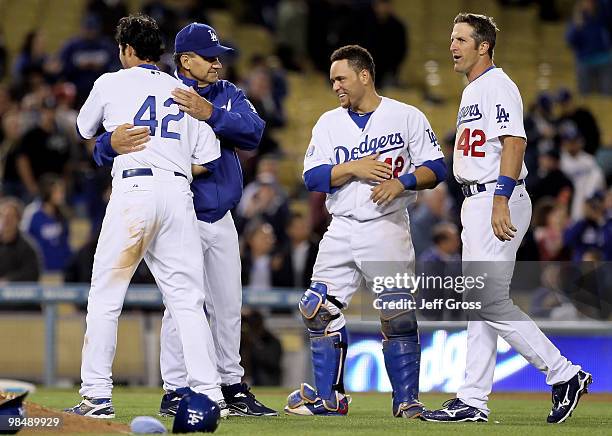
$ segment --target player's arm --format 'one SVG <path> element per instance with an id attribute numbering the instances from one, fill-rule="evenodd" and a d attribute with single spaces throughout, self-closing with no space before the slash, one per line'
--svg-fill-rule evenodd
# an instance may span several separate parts
<path id="1" fill-rule="evenodd" d="M 414 190 L 414 191 L 433 188 L 446 179 L 447 171 L 446 165 L 442 157 L 435 160 L 429 160 L 417 167 L 414 172 L 405 174 L 398 178 L 387 180 L 372 188 L 371 200 L 379 205 L 383 206 L 390 202 L 406 190 Z"/>
<path id="2" fill-rule="evenodd" d="M 512 223 L 508 203 L 510 197 L 517 182 L 522 166 L 526 145 L 525 139 L 521 137 L 511 136 L 502 136 L 499 138 L 502 145 L 502 150 L 500 166 L 500 175 L 497 181 L 494 198 L 491 219 L 491 223 L 495 236 L 501 241 L 510 241 L 514 236 L 517 229 Z"/>
<path id="3" fill-rule="evenodd" d="M 106 132 L 98 136 L 94 145 L 93 156 L 94 160 L 98 166 L 112 165 L 113 160 L 117 155 L 140 151 L 146 148 L 145 144 L 150 140 L 150 130 L 147 126 L 134 128 L 134 125 L 127 123 L 119 126 L 112 132 Z"/>
<path id="4" fill-rule="evenodd" d="M 376 154 L 367 156 L 357 160 L 335 165 L 331 164 L 322 164 L 314 167 L 304 172 L 304 181 L 308 191 L 315 192 L 333 193 L 340 187 L 354 179 L 374 181 L 383 181 L 389 179 L 392 175 L 391 166 L 385 162 L 377 161 L 378 153 Z"/>
<path id="5" fill-rule="evenodd" d="M 231 98 L 231 106 L 229 110 L 223 107 L 212 104 L 205 98 L 199 95 L 192 88 L 188 90 L 177 88 L 172 93 L 175 101 L 179 104 L 179 108 L 195 118 L 206 122 L 218 136 L 230 141 L 239 148 L 245 150 L 255 150 L 259 144 L 264 131 L 265 123 L 257 113 L 240 88 L 230 87 L 229 92 L 234 94 Z"/>

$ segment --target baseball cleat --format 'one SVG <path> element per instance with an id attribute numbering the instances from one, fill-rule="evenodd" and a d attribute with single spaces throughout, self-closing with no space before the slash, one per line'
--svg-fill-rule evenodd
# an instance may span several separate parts
<path id="1" fill-rule="evenodd" d="M 245 383 L 239 383 L 226 386 L 221 386 L 221 389 L 230 412 L 230 416 L 248 416 L 252 417 L 269 416 L 278 416 L 278 412 L 264 405 L 256 399 L 254 394 L 250 392 L 250 387 Z"/>
<path id="2" fill-rule="evenodd" d="M 64 412 L 94 418 L 102 419 L 115 418 L 115 414 L 111 399 L 109 398 L 93 398 L 83 397 L 82 401 L 72 408 L 64 409 Z"/>
<path id="3" fill-rule="evenodd" d="M 394 406 L 393 415 L 396 417 L 411 419 L 420 417 L 425 409 L 422 403 L 415 401 L 411 403 L 406 402 L 400 403 L 396 409 Z"/>
<path id="4" fill-rule="evenodd" d="M 162 398 L 159 411 L 159 416 L 166 417 L 172 417 L 176 416 L 180 401 L 185 395 L 192 393 L 191 389 L 188 387 L 180 388 L 174 391 L 167 391 Z M 220 416 L 223 420 L 230 415 L 230 411 L 224 399 L 217 402 L 220 409 Z"/>
<path id="5" fill-rule="evenodd" d="M 434 410 L 426 410 L 421 413 L 420 418 L 422 420 L 432 422 L 488 422 L 488 417 L 480 409 L 467 405 L 457 398 L 453 398 L 445 402 L 442 409 Z"/>
<path id="6" fill-rule="evenodd" d="M 346 416 L 348 413 L 348 406 L 351 400 L 350 396 L 338 392 L 334 392 L 334 397 L 329 400 L 323 400 L 319 398 L 315 389 L 306 383 L 302 383 L 300 389 L 293 392 L 288 396 L 288 402 L 284 409 L 285 414 L 307 416 Z"/>
<path id="7" fill-rule="evenodd" d="M 576 375 L 566 382 L 552 386 L 552 400 L 553 404 L 552 409 L 547 419 L 547 423 L 560 423 L 565 421 L 572 414 L 573 410 L 577 407 L 580 397 L 584 394 L 588 393 L 588 387 L 592 382 L 592 375 L 584 371 L 580 370 Z"/>
<path id="8" fill-rule="evenodd" d="M 191 390 L 187 387 L 184 388 L 180 388 L 174 391 L 168 391 L 163 395 L 160 406 L 159 412 L 159 416 L 166 417 L 175 417 L 177 412 L 179 403 L 183 396 L 191 392 Z"/>

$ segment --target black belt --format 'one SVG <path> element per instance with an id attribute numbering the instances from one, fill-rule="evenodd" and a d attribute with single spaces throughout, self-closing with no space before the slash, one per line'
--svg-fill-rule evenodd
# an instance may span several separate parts
<path id="1" fill-rule="evenodd" d="M 137 168 L 133 169 L 129 169 L 123 170 L 122 174 L 122 178 L 126 178 L 140 176 L 153 176 L 153 172 L 151 168 Z M 187 178 L 185 175 L 179 172 L 174 172 L 175 176 Z"/>
<path id="2" fill-rule="evenodd" d="M 486 191 L 486 185 L 492 183 L 498 183 L 495 181 L 491 181 L 483 184 L 478 184 L 480 183 L 467 185 L 465 184 L 461 185 L 461 190 L 465 197 L 469 197 L 478 193 Z M 517 180 L 516 186 L 524 184 L 524 179 Z M 473 188 L 475 188 L 477 192 L 473 192 Z"/>

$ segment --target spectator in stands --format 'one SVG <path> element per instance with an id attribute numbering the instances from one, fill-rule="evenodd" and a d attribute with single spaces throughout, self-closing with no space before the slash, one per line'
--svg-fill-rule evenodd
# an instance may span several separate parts
<path id="1" fill-rule="evenodd" d="M 568 25 L 566 36 L 567 41 L 574 52 L 576 59 L 578 86 L 580 94 L 597 94 L 612 95 L 612 38 L 607 26 L 612 19 L 608 8 L 602 7 L 603 0 L 578 0 L 575 5 L 572 21 Z"/>
<path id="2" fill-rule="evenodd" d="M 241 234 L 251 220 L 258 218 L 270 224 L 274 230 L 275 237 L 279 242 L 283 243 L 287 240 L 285 230 L 289 214 L 289 207 L 287 194 L 278 181 L 277 177 L 278 173 L 278 159 L 269 156 L 261 159 L 258 165 L 256 180 L 248 184 L 245 188 L 241 200 L 236 209 L 235 215 L 235 219 L 238 232 Z"/>
<path id="3" fill-rule="evenodd" d="M 461 245 L 459 233 L 456 225 L 449 222 L 441 222 L 433 227 L 432 232 L 432 239 L 433 245 L 422 252 L 418 259 L 421 262 L 437 262 L 444 263 L 457 262 L 461 259 L 459 250 Z"/>
<path id="4" fill-rule="evenodd" d="M 145 2 L 142 8 L 144 14 L 148 15 L 156 21 L 163 35 L 166 49 L 172 53 L 174 50 L 174 42 L 175 36 L 182 27 L 182 25 L 179 21 L 179 17 L 175 9 L 171 7 L 164 0 L 152 0 Z M 194 21 L 190 19 L 189 21 Z"/>
<path id="5" fill-rule="evenodd" d="M 569 209 L 571 202 L 573 190 L 573 185 L 570 180 L 560 168 L 560 152 L 556 147 L 552 147 L 540 153 L 538 160 L 538 169 L 532 178 L 529 192 L 534 204 L 540 199 L 544 197 L 550 197 L 556 200 L 556 202 L 562 205 Z"/>
<path id="6" fill-rule="evenodd" d="M 584 218 L 577 221 L 566 230 L 564 237 L 565 244 L 573 250 L 572 258 L 578 261 L 583 259 L 586 253 L 593 250 L 600 253 L 604 261 L 612 261 L 612 210 L 606 210 L 604 200 L 604 193 L 598 190 L 584 202 Z"/>
<path id="7" fill-rule="evenodd" d="M 40 201 L 35 201 L 27 207 L 22 220 L 21 228 L 29 234 L 37 243 L 42 253 L 44 262 L 44 270 L 50 272 L 59 272 L 63 271 L 71 255 L 71 249 L 69 245 L 69 225 L 65 210 L 66 206 L 65 197 L 65 184 L 61 178 L 53 174 L 44 174 L 40 180 Z"/>
<path id="8" fill-rule="evenodd" d="M 16 198 L 10 197 L 6 197 L 0 200 L 0 284 L 19 281 L 34 282 L 38 281 L 40 273 L 40 266 L 39 259 L 36 247 L 28 238 L 23 235 L 19 229 L 19 224 L 22 216 L 23 208 L 22 202 Z"/>
<path id="9" fill-rule="evenodd" d="M 532 227 L 533 227 L 533 236 L 537 245 L 540 261 L 553 261 L 562 260 L 567 258 L 564 248 L 564 232 L 569 222 L 568 213 L 568 208 L 564 205 L 560 204 L 550 197 L 545 197 L 535 202 Z"/>
<path id="10" fill-rule="evenodd" d="M 71 140 L 69 135 L 60 129 L 56 121 L 56 111 L 57 103 L 54 97 L 49 96 L 43 100 L 39 113 L 40 117 L 39 123 L 24 134 L 17 149 L 15 159 L 17 172 L 21 181 L 27 190 L 30 196 L 35 197 L 38 193 L 39 182 L 42 175 L 48 173 L 59 175 L 68 180 L 70 175 L 69 163 L 71 156 Z"/>
<path id="11" fill-rule="evenodd" d="M 273 267 L 277 267 L 280 262 L 279 258 L 274 255 L 274 251 L 276 240 L 272 226 L 268 223 L 258 220 L 252 220 L 248 225 L 244 232 L 243 247 L 241 258 L 242 270 L 242 283 L 254 290 L 269 290 L 272 286 L 272 271 Z"/>
<path id="12" fill-rule="evenodd" d="M 450 212 L 452 205 L 452 201 L 448 194 L 448 190 L 445 183 L 441 183 L 435 189 L 424 191 L 419 197 L 416 203 L 409 209 L 410 219 L 411 234 L 416 256 L 417 258 L 427 249 L 432 245 L 432 231 L 434 226 L 444 221 L 451 221 Z"/>
<path id="13" fill-rule="evenodd" d="M 307 56 L 308 4 L 303 0 L 280 0 L 278 8 L 277 26 L 276 35 L 277 53 L 282 63 L 284 68 L 294 71 L 302 71 L 308 63 Z"/>
<path id="14" fill-rule="evenodd" d="M 425 277 L 446 280 L 446 277 L 459 277 L 461 273 L 460 238 L 458 228 L 454 223 L 442 222 L 433 226 L 432 233 L 433 245 L 425 250 L 417 259 L 417 274 Z M 432 301 L 437 298 L 458 298 L 454 289 L 446 289 L 430 282 L 423 286 L 417 297 L 417 306 L 421 306 L 420 300 Z M 459 319 L 461 314 L 457 311 L 441 310 L 420 310 L 419 313 L 430 319 L 442 320 Z"/>
<path id="15" fill-rule="evenodd" d="M 551 149 L 554 145 L 554 140 L 557 132 L 553 112 L 553 98 L 548 92 L 541 92 L 537 97 L 535 102 L 531 105 L 524 119 L 524 125 L 527 137 L 527 147 L 525 153 L 525 162 L 529 172 L 528 182 L 532 181 L 536 174 L 538 166 L 538 156 L 544 150 Z"/>
<path id="16" fill-rule="evenodd" d="M 544 265 L 540 276 L 540 286 L 532 293 L 530 316 L 540 318 L 546 318 L 556 320 L 571 320 L 578 319 L 580 316 L 575 307 L 564 293 L 561 287 L 562 277 L 561 271 L 558 264 L 554 263 L 549 263 Z"/>
<path id="17" fill-rule="evenodd" d="M 33 30 L 26 35 L 21 49 L 16 58 L 13 69 L 13 80 L 29 89 L 30 76 L 32 73 L 37 74 L 41 74 L 46 81 L 51 81 L 56 77 L 59 72 L 60 66 L 55 58 L 49 55 L 49 52 L 46 46 L 46 39 L 43 33 L 39 30 Z"/>
<path id="18" fill-rule="evenodd" d="M 574 193 L 571 208 L 571 216 L 572 220 L 576 221 L 583 218 L 583 206 L 586 199 L 591 197 L 596 192 L 605 189 L 605 181 L 603 172 L 596 162 L 593 156 L 587 153 L 583 149 L 584 141 L 573 122 L 568 122 L 560 126 L 559 131 L 562 150 L 560 164 L 560 168 L 568 177 L 572 183 L 574 188 Z"/>
<path id="19" fill-rule="evenodd" d="M 128 15 L 128 10 L 124 0 L 89 0 L 86 9 L 86 14 L 97 17 L 100 22 L 101 33 L 106 36 L 113 37 L 119 20 L 123 17 Z"/>
<path id="20" fill-rule="evenodd" d="M 62 64 L 62 74 L 65 79 L 75 84 L 77 91 L 77 106 L 82 105 L 97 78 L 105 72 L 114 71 L 119 69 L 116 45 L 107 37 L 101 34 L 100 20 L 94 15 L 87 15 L 82 23 L 80 35 L 68 41 L 61 50 L 60 57 Z"/>
<path id="21" fill-rule="evenodd" d="M 1 118 L 2 130 L 2 139 L 0 143 L 0 193 L 5 196 L 14 196 L 20 198 L 24 198 L 27 192 L 19 176 L 16 166 L 16 155 L 21 137 L 21 116 L 20 112 L 16 110 L 5 114 Z"/>
<path id="22" fill-rule="evenodd" d="M 280 386 L 282 379 L 282 367 L 281 365 L 283 352 L 281 343 L 265 326 L 262 314 L 258 311 L 252 309 L 243 311 L 241 326 L 241 341 L 240 348 L 241 362 L 245 370 L 245 378 L 251 379 L 251 384 L 258 386 Z"/>
<path id="23" fill-rule="evenodd" d="M 591 111 L 587 108 L 577 106 L 571 92 L 565 88 L 561 88 L 558 92 L 556 98 L 558 109 L 558 114 L 557 125 L 562 125 L 568 121 L 573 122 L 584 139 L 584 151 L 590 154 L 595 155 L 601 144 L 601 139 L 600 130 L 596 120 Z"/>
<path id="24" fill-rule="evenodd" d="M 274 265 L 272 279 L 272 283 L 274 287 L 288 287 L 304 289 L 310 286 L 313 268 L 318 250 L 318 245 L 312 238 L 311 227 L 308 221 L 302 214 L 295 213 L 290 216 L 287 226 L 287 234 L 289 239 L 280 252 L 278 258 L 278 262 Z"/>
<path id="25" fill-rule="evenodd" d="M 364 25 L 360 26 L 365 32 L 363 44 L 371 53 L 376 62 L 376 75 L 375 79 L 377 87 L 394 86 L 399 85 L 399 70 L 402 63 L 407 57 L 409 52 L 409 40 L 407 26 L 396 16 L 392 0 L 371 0 L 372 13 L 368 14 L 368 19 Z"/>

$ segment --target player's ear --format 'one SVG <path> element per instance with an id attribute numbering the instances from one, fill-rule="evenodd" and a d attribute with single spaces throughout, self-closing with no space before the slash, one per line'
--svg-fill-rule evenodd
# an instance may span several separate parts
<path id="1" fill-rule="evenodd" d="M 478 48 L 479 55 L 484 56 L 482 55 L 488 54 L 488 51 L 490 46 L 489 42 L 485 41 L 484 41 L 482 42 L 481 42 Z"/>
<path id="2" fill-rule="evenodd" d="M 367 69 L 363 69 L 359 74 L 360 81 L 361 81 L 363 85 L 367 84 L 368 80 L 370 77 L 369 71 Z"/>
<path id="3" fill-rule="evenodd" d="M 182 67 L 186 70 L 189 70 L 190 68 L 190 61 L 191 57 L 190 56 L 186 54 L 182 54 L 180 57 L 180 63 Z"/>

